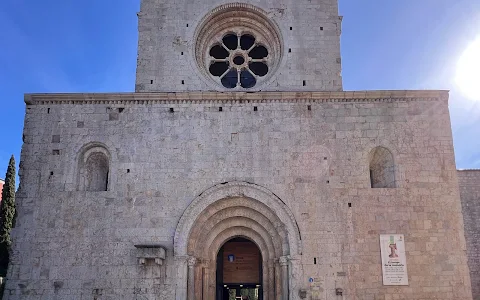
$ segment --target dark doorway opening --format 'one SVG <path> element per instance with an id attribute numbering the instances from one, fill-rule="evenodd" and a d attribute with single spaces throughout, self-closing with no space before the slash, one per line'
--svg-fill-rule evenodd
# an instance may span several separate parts
<path id="1" fill-rule="evenodd" d="M 234 238 L 225 243 L 219 251 L 217 255 L 216 290 L 217 300 L 263 300 L 262 273 L 262 258 L 261 253 L 257 245 L 248 239 L 242 238 Z"/>

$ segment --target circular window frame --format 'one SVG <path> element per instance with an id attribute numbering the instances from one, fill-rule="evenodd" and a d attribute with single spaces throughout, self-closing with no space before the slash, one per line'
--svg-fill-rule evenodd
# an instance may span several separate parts
<path id="1" fill-rule="evenodd" d="M 193 42 L 194 64 L 207 85 L 216 90 L 229 91 L 257 91 L 269 84 L 274 80 L 276 72 L 283 61 L 283 40 L 278 26 L 263 10 L 250 4 L 236 3 L 230 3 L 215 8 L 202 18 L 194 33 Z M 266 75 L 260 76 L 255 74 L 256 84 L 252 87 L 246 88 L 239 86 L 232 88 L 228 88 L 223 85 L 220 78 L 211 74 L 209 70 L 212 58 L 209 51 L 216 45 L 222 45 L 222 39 L 229 34 L 238 35 L 236 36 L 250 35 L 255 38 L 254 46 L 259 45 L 263 46 L 267 49 L 268 54 L 265 60 L 268 70 Z M 228 69 L 236 67 L 229 62 Z M 231 58 L 231 51 L 228 57 Z M 236 52 L 240 51 L 232 50 Z"/>
<path id="2" fill-rule="evenodd" d="M 269 65 L 271 65 L 271 57 L 268 50 L 263 41 L 258 41 L 253 34 L 242 32 L 228 32 L 222 35 L 221 42 L 214 42 L 210 47 L 209 53 L 206 56 L 206 64 L 210 74 L 226 88 L 231 89 L 239 87 L 246 89 L 250 89 L 256 86 L 258 80 L 262 80 L 269 72 Z"/>

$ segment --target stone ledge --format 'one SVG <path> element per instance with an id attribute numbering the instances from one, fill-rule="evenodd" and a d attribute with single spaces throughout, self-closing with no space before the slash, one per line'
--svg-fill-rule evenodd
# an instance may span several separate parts
<path id="1" fill-rule="evenodd" d="M 157 265 L 162 265 L 166 257 L 166 251 L 164 247 L 160 245 L 154 244 L 143 244 L 139 245 L 134 245 L 137 250 L 137 258 L 140 265 L 145 265 L 148 259 L 149 260 L 154 260 Z"/>
<path id="2" fill-rule="evenodd" d="M 274 102 L 311 102 L 384 102 L 407 101 L 423 101 L 448 100 L 449 95 L 449 91 L 439 90 L 399 90 L 397 91 L 357 91 L 335 92 L 254 92 L 250 93 L 244 92 L 231 92 L 227 93 L 217 92 L 182 92 L 168 93 L 164 92 L 146 93 L 79 93 L 25 94 L 24 100 L 27 105 L 70 104 L 151 104 L 157 103 L 161 104 L 180 103 L 211 103 L 220 102 L 224 103 L 240 101 L 253 101 L 265 103 Z"/>

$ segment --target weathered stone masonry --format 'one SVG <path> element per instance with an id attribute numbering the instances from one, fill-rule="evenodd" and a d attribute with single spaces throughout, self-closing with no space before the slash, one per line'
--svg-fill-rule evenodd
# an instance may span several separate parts
<path id="1" fill-rule="evenodd" d="M 463 215 L 465 226 L 465 233 L 467 244 L 468 263 L 470 271 L 473 299 L 480 299 L 480 239 L 480 170 L 460 170 L 458 173 L 459 186 L 462 205 Z"/>
<path id="2" fill-rule="evenodd" d="M 263 271 L 272 279 L 268 293 L 282 294 L 282 278 L 286 278 L 289 299 L 298 299 L 303 289 L 310 295 L 309 277 L 324 279 L 322 299 L 336 299 L 335 288 L 343 287 L 346 299 L 472 299 L 448 111 L 446 92 L 395 92 L 241 93 L 43 94 L 26 95 L 27 110 L 22 153 L 21 186 L 18 195 L 18 221 L 13 233 L 15 246 L 6 289 L 7 299 L 186 299 L 189 286 L 199 286 L 201 275 L 186 277 L 207 266 L 208 260 L 185 260 L 199 254 L 174 250 L 177 245 L 194 237 L 178 229 L 180 218 L 187 219 L 198 203 L 210 207 L 198 218 L 209 218 L 208 214 L 223 216 L 225 228 L 232 228 L 226 237 L 240 233 L 260 242 L 277 259 Z M 406 238 L 410 285 L 405 287 L 382 286 L 378 236 L 382 233 L 404 233 Z M 89 151 L 104 153 L 109 162 L 108 191 L 90 191 L 82 187 L 80 170 Z M 372 150 L 380 146 L 388 149 L 394 157 L 396 188 L 371 188 L 370 170 Z M 145 265 L 138 265 L 138 244 L 160 244 L 166 249 L 165 261 L 160 265 L 148 260 Z M 259 215 L 232 209 L 218 215 L 215 208 L 225 207 L 215 200 L 254 204 Z M 261 220 L 276 219 L 275 215 L 291 215 L 296 224 L 280 219 L 287 230 L 268 233 L 269 223 Z M 207 203 L 204 193 L 212 188 L 216 191 Z M 235 224 L 231 214 L 237 214 L 243 225 Z M 276 250 L 283 243 L 286 255 Z M 300 243 L 295 242 L 296 225 Z M 290 241 L 280 242 L 284 233 Z M 264 238 L 271 235 L 272 244 Z M 274 213 L 261 207 L 270 207 Z"/>

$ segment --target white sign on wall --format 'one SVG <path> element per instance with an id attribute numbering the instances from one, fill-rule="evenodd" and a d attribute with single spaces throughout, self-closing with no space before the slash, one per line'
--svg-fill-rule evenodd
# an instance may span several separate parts
<path id="1" fill-rule="evenodd" d="M 387 234 L 385 235 L 380 235 L 380 243 L 382 263 L 383 281 L 383 285 L 408 285 L 408 279 L 406 259 L 404 235 L 398 234 Z"/>

